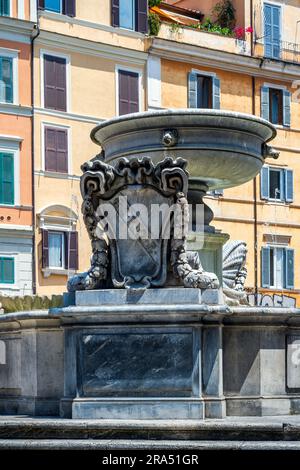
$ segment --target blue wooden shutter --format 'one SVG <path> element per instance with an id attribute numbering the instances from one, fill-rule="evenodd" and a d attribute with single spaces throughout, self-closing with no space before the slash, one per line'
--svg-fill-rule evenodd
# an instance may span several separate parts
<path id="1" fill-rule="evenodd" d="M 5 204 L 14 205 L 14 155 L 9 153 L 0 153 L 0 203 Z"/>
<path id="2" fill-rule="evenodd" d="M 10 0 L 0 0 L 0 14 L 4 16 L 9 16 L 10 14 Z"/>
<path id="3" fill-rule="evenodd" d="M 75 17 L 76 15 L 76 0 L 64 0 L 63 3 L 63 14 L 64 14 L 71 17 Z"/>
<path id="4" fill-rule="evenodd" d="M 270 248 L 268 247 L 263 247 L 261 250 L 261 277 L 262 287 L 270 287 Z"/>
<path id="5" fill-rule="evenodd" d="M 120 22 L 119 13 L 119 0 L 111 0 L 111 7 L 112 25 L 114 27 L 119 27 Z"/>
<path id="6" fill-rule="evenodd" d="M 269 120 L 270 116 L 269 117 L 270 112 L 269 107 L 269 88 L 264 86 L 262 87 L 261 88 L 261 117 L 267 120 Z"/>
<path id="7" fill-rule="evenodd" d="M 264 4 L 264 38 L 265 56 L 268 57 L 272 57 L 272 7 L 269 5 Z"/>
<path id="8" fill-rule="evenodd" d="M 289 289 L 293 289 L 294 287 L 294 250 L 292 249 L 287 248 L 285 251 L 285 287 Z"/>
<path id="9" fill-rule="evenodd" d="M 197 108 L 197 74 L 191 71 L 188 75 L 188 107 L 191 108 Z"/>
<path id="10" fill-rule="evenodd" d="M 293 184 L 293 170 L 286 170 L 284 171 L 285 177 L 285 198 L 286 202 L 292 202 L 293 200 L 294 195 Z"/>
<path id="11" fill-rule="evenodd" d="M 261 171 L 260 179 L 261 189 L 261 199 L 268 199 L 269 197 L 269 167 L 263 167 Z"/>
<path id="12" fill-rule="evenodd" d="M 216 77 L 214 77 L 212 78 L 213 82 L 213 109 L 220 109 L 220 79 Z"/>
<path id="13" fill-rule="evenodd" d="M 281 8 L 276 6 L 272 6 L 272 50 L 272 57 L 275 58 L 280 58 L 280 41 L 281 37 L 280 30 L 281 12 Z"/>
<path id="14" fill-rule="evenodd" d="M 287 127 L 290 127 L 291 125 L 291 94 L 289 91 L 285 90 L 283 90 L 283 125 Z"/>
<path id="15" fill-rule="evenodd" d="M 148 1 L 146 0 L 135 0 L 135 30 L 142 33 L 146 34 L 148 31 Z"/>

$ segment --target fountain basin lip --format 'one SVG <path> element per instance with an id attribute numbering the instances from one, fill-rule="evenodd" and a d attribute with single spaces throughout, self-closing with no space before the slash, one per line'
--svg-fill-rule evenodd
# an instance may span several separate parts
<path id="1" fill-rule="evenodd" d="M 102 145 L 106 139 L 118 134 L 137 131 L 144 129 L 188 127 L 207 127 L 223 129 L 239 129 L 239 124 L 248 122 L 249 126 L 248 131 L 251 132 L 252 125 L 254 126 L 252 130 L 257 135 L 261 137 L 265 143 L 275 138 L 277 134 L 275 126 L 268 121 L 256 115 L 223 110 L 192 108 L 182 108 L 182 109 L 150 111 L 141 112 L 123 115 L 112 118 L 105 121 L 93 128 L 90 135 L 93 142 L 98 145 Z M 157 122 L 150 123 L 156 118 L 162 118 Z M 193 123 L 188 122 L 191 117 L 195 118 Z M 149 125 L 145 125 L 145 120 L 149 120 Z M 234 125 L 228 123 L 234 119 Z M 223 122 L 219 122 L 218 118 L 222 118 Z M 173 118 L 174 122 L 169 120 Z M 212 121 L 215 117 L 215 122 Z"/>

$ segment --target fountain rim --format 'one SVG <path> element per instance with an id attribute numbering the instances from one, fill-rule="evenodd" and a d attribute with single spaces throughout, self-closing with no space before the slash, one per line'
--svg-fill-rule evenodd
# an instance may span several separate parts
<path id="1" fill-rule="evenodd" d="M 272 140 L 276 137 L 277 133 L 276 127 L 268 121 L 258 116 L 250 114 L 224 110 L 192 108 L 180 108 L 182 109 L 149 111 L 133 113 L 115 117 L 104 121 L 92 129 L 90 136 L 92 141 L 96 144 L 101 146 L 105 140 L 115 134 L 113 133 L 99 139 L 99 131 L 105 130 L 106 128 L 111 126 L 113 127 L 117 124 L 127 123 L 128 122 L 154 118 L 157 117 L 179 117 L 183 116 L 208 117 L 221 117 L 234 119 L 238 121 L 245 120 L 255 124 L 261 124 L 268 128 L 271 132 L 271 136 L 264 141 L 266 143 Z M 138 131 L 143 129 L 143 125 L 142 128 L 134 127 L 129 131 Z M 202 127 L 198 124 L 196 122 L 194 127 Z M 157 126 L 153 126 L 153 128 L 162 127 L 161 124 Z M 172 127 L 171 122 L 168 126 L 162 126 L 165 127 Z M 120 129 L 120 134 L 122 134 L 124 130 Z M 173 127 L 180 127 L 178 124 Z M 217 128 L 222 126 L 212 126 Z M 223 129 L 227 129 L 225 125 Z"/>

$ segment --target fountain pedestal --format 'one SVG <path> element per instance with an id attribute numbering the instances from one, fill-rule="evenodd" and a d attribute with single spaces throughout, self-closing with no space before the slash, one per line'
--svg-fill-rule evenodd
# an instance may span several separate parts
<path id="1" fill-rule="evenodd" d="M 222 302 L 222 293 L 217 289 L 206 290 L 177 288 L 143 290 L 100 290 L 75 293 L 75 305 L 63 309 L 60 313 L 65 329 L 65 396 L 61 401 L 61 416 L 74 418 L 163 419 L 202 419 L 206 417 L 225 417 L 225 403 L 223 395 L 221 332 L 220 322 L 228 309 Z M 203 322 L 204 318 L 210 322 L 206 326 Z"/>

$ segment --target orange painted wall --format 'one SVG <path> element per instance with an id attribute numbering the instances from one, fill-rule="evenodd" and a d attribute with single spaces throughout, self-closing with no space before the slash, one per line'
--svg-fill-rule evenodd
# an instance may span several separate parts
<path id="1" fill-rule="evenodd" d="M 19 115 L 0 113 L 0 135 L 16 137 L 16 136 L 21 138 L 19 157 L 20 165 L 20 204 L 17 208 L 0 206 L 0 223 L 19 225 L 32 225 L 32 214 L 31 210 L 32 202 L 32 189 L 31 140 L 31 117 Z M 31 107 L 31 50 L 30 45 L 17 42 L 0 40 L 0 47 L 19 51 L 18 59 L 19 103 L 22 106 Z"/>
<path id="2" fill-rule="evenodd" d="M 19 104 L 25 106 L 31 106 L 31 45 L 22 43 L 4 40 L 0 40 L 0 48 L 4 48 L 11 49 L 19 51 L 18 58 L 18 66 L 19 88 Z"/>

